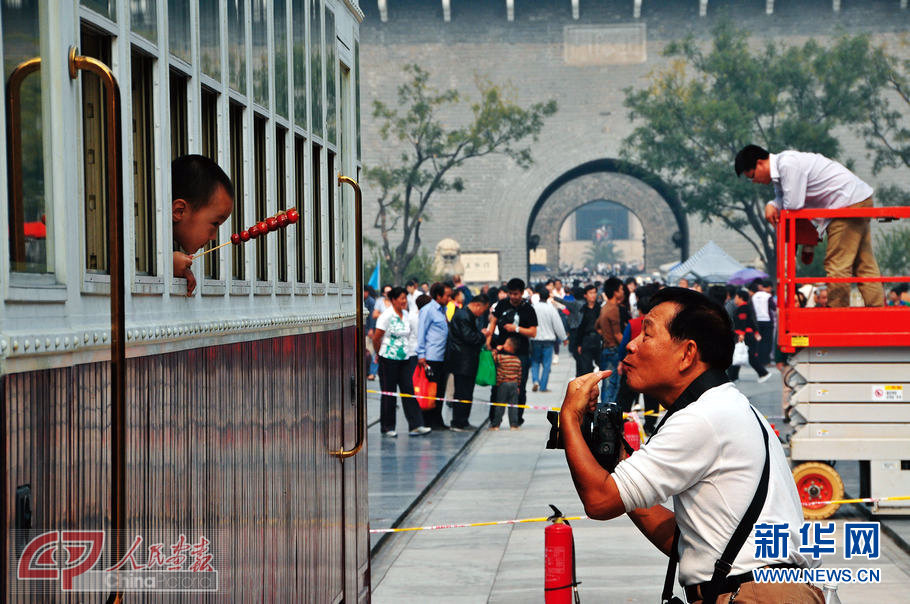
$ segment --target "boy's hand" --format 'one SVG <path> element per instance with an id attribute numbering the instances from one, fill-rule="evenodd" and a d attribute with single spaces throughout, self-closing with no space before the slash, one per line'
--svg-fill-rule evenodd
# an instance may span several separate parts
<path id="1" fill-rule="evenodd" d="M 193 257 L 181 252 L 173 252 L 173 273 L 174 277 L 182 277 L 187 279 L 187 296 L 191 296 L 195 290 L 196 282 L 195 277 L 190 269 L 193 261 Z"/>

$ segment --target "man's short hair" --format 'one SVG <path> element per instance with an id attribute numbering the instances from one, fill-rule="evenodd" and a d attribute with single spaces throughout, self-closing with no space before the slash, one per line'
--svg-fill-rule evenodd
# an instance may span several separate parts
<path id="1" fill-rule="evenodd" d="M 430 295 L 434 301 L 435 300 L 441 297 L 445 294 L 446 285 L 439 282 L 434 282 L 430 288 Z"/>
<path id="2" fill-rule="evenodd" d="M 171 168 L 172 182 L 172 200 L 181 199 L 185 200 L 193 210 L 197 210 L 207 205 L 219 185 L 223 187 L 229 196 L 233 199 L 235 194 L 233 185 L 229 177 L 215 161 L 205 156 L 192 154 L 182 156 L 173 160 Z"/>
<path id="3" fill-rule="evenodd" d="M 696 344 L 700 359 L 712 368 L 725 370 L 731 365 L 734 346 L 734 334 L 729 316 L 721 305 L 702 294 L 685 288 L 668 287 L 660 290 L 651 297 L 652 308 L 666 302 L 674 303 L 679 307 L 677 312 L 668 323 L 667 329 L 672 339 L 679 341 L 692 339 Z"/>
<path id="4" fill-rule="evenodd" d="M 759 146 L 753 144 L 749 144 L 742 148 L 737 154 L 735 160 L 735 170 L 737 177 L 743 173 L 755 169 L 758 160 L 767 159 L 770 153 L 765 149 Z"/>
<path id="5" fill-rule="evenodd" d="M 407 287 L 416 287 L 418 284 L 417 280 L 412 278 L 407 281 L 405 285 Z"/>
<path id="6" fill-rule="evenodd" d="M 429 295 L 425 294 L 421 294 L 421 295 L 417 297 L 415 303 L 418 309 L 419 310 L 432 301 L 432 299 Z"/>
<path id="7" fill-rule="evenodd" d="M 744 301 L 748 302 L 751 297 L 751 292 L 745 288 L 741 288 L 737 290 L 735 295 Z"/>
<path id="8" fill-rule="evenodd" d="M 540 300 L 540 302 L 546 302 L 550 296 L 549 291 L 544 287 L 540 287 L 537 292 L 539 296 Z"/>
<path id="9" fill-rule="evenodd" d="M 661 289 L 659 284 L 654 283 L 650 283 L 641 286 L 635 290 L 637 298 L 636 303 L 636 307 L 640 314 L 644 315 L 651 311 L 653 296 Z"/>
<path id="10" fill-rule="evenodd" d="M 483 293 L 479 293 L 473 297 L 470 303 L 480 303 L 486 305 L 490 303 L 490 299 L 487 295 Z"/>
<path id="11" fill-rule="evenodd" d="M 586 295 L 588 291 L 592 290 L 592 289 L 596 291 L 597 290 L 597 286 L 593 284 L 589 284 L 584 286 L 583 291 L 585 295 Z"/>
<path id="12" fill-rule="evenodd" d="M 607 298 L 612 298 L 617 290 L 621 289 L 623 285 L 622 281 L 616 277 L 611 277 L 604 282 L 603 290 Z"/>
<path id="13" fill-rule="evenodd" d="M 513 278 L 508 281 L 506 287 L 507 291 L 511 292 L 512 291 L 521 290 L 525 290 L 525 283 L 522 279 L 518 278 Z"/>

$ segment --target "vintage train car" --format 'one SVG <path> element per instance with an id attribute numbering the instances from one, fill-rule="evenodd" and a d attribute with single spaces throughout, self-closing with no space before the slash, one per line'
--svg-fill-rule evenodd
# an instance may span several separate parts
<path id="1" fill-rule="evenodd" d="M 359 195 L 359 26 L 363 16 L 356 0 L 4 0 L 0 5 L 6 102 L 0 147 L 6 160 L 0 167 L 0 231 L 9 236 L 0 248 L 0 398 L 3 412 L 2 447 L 3 591 L 6 601 L 269 601 L 350 602 L 370 600 L 368 524 L 364 435 Z M 219 227 L 217 241 L 290 208 L 299 209 L 300 221 L 244 244 L 223 247 L 193 262 L 197 291 L 187 297 L 187 279 L 174 277 L 171 208 L 171 161 L 188 152 L 208 156 L 225 169 L 236 189 L 231 217 Z M 103 531 L 106 559 L 126 555 L 135 535 L 145 535 L 137 565 L 166 571 L 146 550 L 154 533 L 207 539 L 218 589 L 198 594 L 115 582 L 88 594 L 71 581 L 80 551 L 68 542 Z M 53 533 L 42 551 L 39 536 Z"/>

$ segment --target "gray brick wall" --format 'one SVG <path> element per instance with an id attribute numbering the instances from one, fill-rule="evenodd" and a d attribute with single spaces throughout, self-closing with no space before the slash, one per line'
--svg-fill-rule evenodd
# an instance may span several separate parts
<path id="1" fill-rule="evenodd" d="M 507 22 L 502 0 L 452 1 L 452 21 L 443 22 L 441 2 L 418 0 L 389 0 L 389 22 L 381 24 L 374 0 L 361 3 L 367 17 L 361 28 L 363 145 L 364 163 L 368 166 L 396 159 L 396 147 L 382 141 L 371 115 L 374 98 L 395 105 L 397 86 L 404 80 L 402 66 L 416 62 L 431 72 L 433 83 L 440 88 L 455 87 L 471 96 L 477 75 L 509 86 L 514 100 L 522 105 L 555 97 L 561 110 L 549 121 L 534 149 L 535 166 L 524 172 L 502 157 L 484 158 L 468 163 L 459 173 L 467 183 L 463 193 L 438 194 L 431 203 L 429 218 L 421 230 L 424 248 L 431 253 L 440 239 L 450 236 L 460 242 L 463 251 L 500 250 L 500 277 L 525 276 L 527 268 L 526 235 L 531 209 L 547 186 L 562 174 L 589 160 L 619 157 L 621 142 L 633 129 L 622 103 L 626 86 L 642 86 L 649 71 L 666 65 L 659 53 L 668 40 L 690 33 L 705 39 L 716 20 L 725 11 L 757 36 L 781 37 L 798 44 L 810 36 L 825 40 L 840 31 L 872 33 L 876 41 L 889 42 L 896 51 L 910 57 L 910 45 L 898 45 L 910 28 L 910 10 L 901 10 L 899 0 L 843 2 L 841 12 L 833 13 L 830 0 L 777 0 L 774 15 L 765 16 L 763 0 L 736 0 L 709 3 L 708 17 L 698 18 L 698 1 L 643 0 L 641 20 L 647 27 L 647 60 L 641 64 L 573 66 L 564 63 L 563 40 L 565 26 L 634 23 L 630 0 L 594 2 L 582 0 L 580 20 L 572 20 L 570 0 L 516 1 L 515 22 Z M 757 256 L 754 250 L 741 236 L 716 224 L 702 224 L 696 217 L 689 217 L 690 249 L 693 253 L 712 238 L 739 261 L 750 262 Z M 874 177 L 862 141 L 845 131 L 843 160 L 854 160 L 856 172 L 874 186 L 893 183 L 910 188 L 908 170 L 890 171 Z M 366 236 L 379 240 L 379 232 L 371 228 L 375 214 L 375 188 L 364 180 Z M 455 124 L 467 118 L 466 108 L 442 116 L 443 122 Z"/>

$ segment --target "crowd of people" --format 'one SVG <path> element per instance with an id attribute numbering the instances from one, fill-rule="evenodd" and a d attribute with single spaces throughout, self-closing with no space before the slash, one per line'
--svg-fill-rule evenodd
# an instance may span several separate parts
<path id="1" fill-rule="evenodd" d="M 575 363 L 576 377 L 598 370 L 613 372 L 600 389 L 602 401 L 616 401 L 628 413 L 640 396 L 627 385 L 622 364 L 628 345 L 642 332 L 642 319 L 650 309 L 650 298 L 665 286 L 661 282 L 640 283 L 634 278 L 609 277 L 604 282 L 584 283 L 575 279 L 569 288 L 559 278 L 528 286 L 518 277 L 498 286 L 485 285 L 474 292 L 456 274 L 451 281 L 432 283 L 409 280 L 402 288 L 386 284 L 379 293 L 368 286 L 363 291 L 367 316 L 369 379 L 379 380 L 382 397 L 380 419 L 382 435 L 396 437 L 396 393 L 414 395 L 414 372 L 421 368 L 442 398 L 451 377 L 456 401 L 473 401 L 481 350 L 490 350 L 497 374 L 490 395 L 495 402 L 525 404 L 529 382 L 532 391 L 549 392 L 551 367 L 560 362 L 559 351 L 565 346 Z M 731 380 L 739 380 L 741 365 L 751 365 L 761 383 L 787 370 L 786 358 L 775 344 L 777 309 L 772 281 L 758 278 L 745 286 L 712 285 L 681 279 L 674 285 L 704 294 L 726 308 L 736 337 L 747 353 L 726 371 Z M 448 424 L 444 421 L 442 403 L 422 410 L 413 396 L 402 396 L 401 402 L 410 435 L 417 436 L 440 430 L 472 431 L 477 428 L 469 422 L 471 403 L 449 403 L 451 418 Z M 490 407 L 490 428 L 497 431 L 507 415 L 511 429 L 519 429 L 524 420 L 521 408 Z M 796 291 L 800 307 L 828 308 L 829 301 L 826 286 Z M 655 399 L 644 395 L 645 432 L 652 433 L 659 405 Z M 889 292 L 887 304 L 908 305 L 905 292 L 900 285 Z"/>

